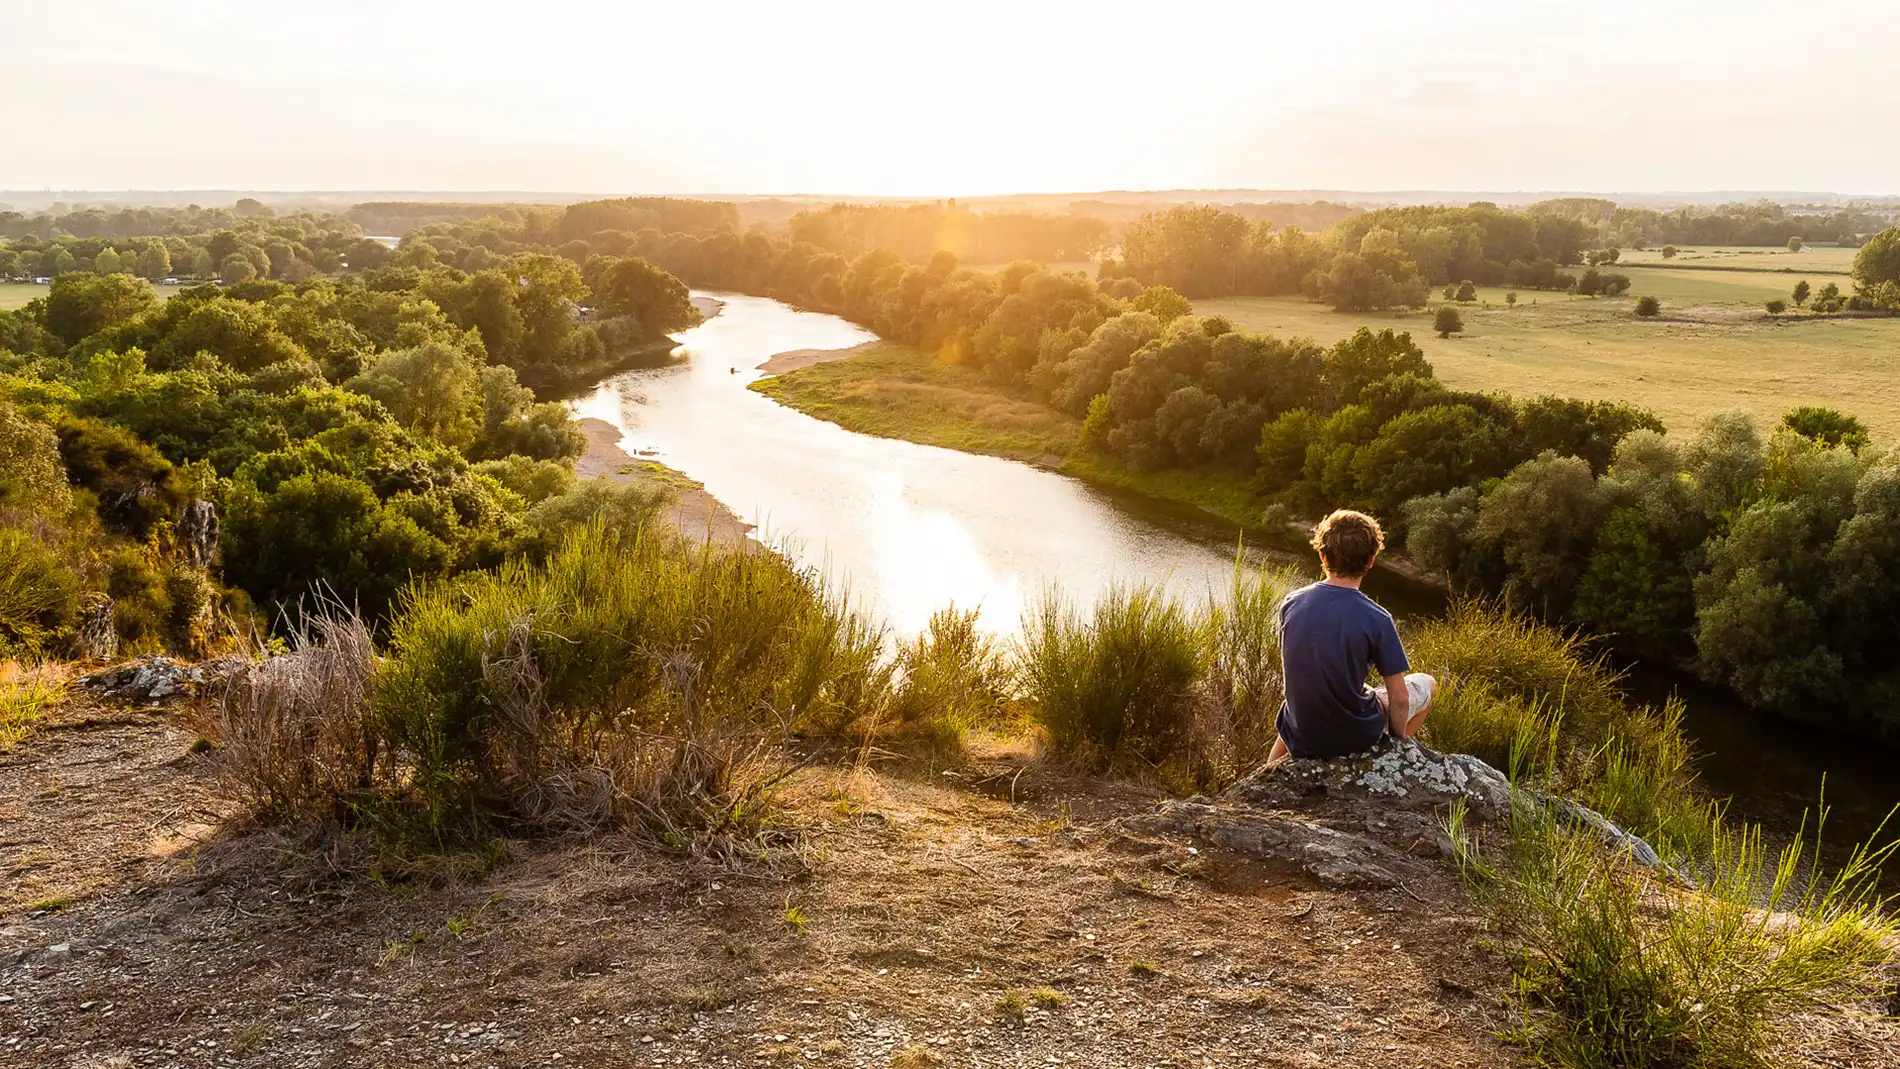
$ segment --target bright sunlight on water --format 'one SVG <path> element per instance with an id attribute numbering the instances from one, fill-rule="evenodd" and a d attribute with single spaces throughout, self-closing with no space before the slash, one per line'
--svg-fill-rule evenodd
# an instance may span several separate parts
<path id="1" fill-rule="evenodd" d="M 1194 596 L 1229 586 L 1234 554 L 1130 515 L 1081 482 L 1014 462 L 853 433 L 779 405 L 747 389 L 768 357 L 789 350 L 846 348 L 875 336 L 834 316 L 799 311 L 771 299 L 721 294 L 722 313 L 679 336 L 678 364 L 621 374 L 575 404 L 576 415 L 604 419 L 623 429 L 623 445 L 691 476 L 741 517 L 757 524 L 763 540 L 847 583 L 855 598 L 903 634 L 917 633 L 934 610 L 949 604 L 979 608 L 985 627 L 1001 634 L 1015 631 L 1023 610 L 1051 582 L 1085 602 L 1118 581 L 1160 581 L 1179 594 Z"/>

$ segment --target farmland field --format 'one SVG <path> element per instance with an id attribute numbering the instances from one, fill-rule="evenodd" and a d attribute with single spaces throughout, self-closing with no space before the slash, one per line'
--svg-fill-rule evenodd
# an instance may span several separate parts
<path id="1" fill-rule="evenodd" d="M 1900 318 L 1767 317 L 1755 295 L 1781 295 L 1751 274 L 1733 280 L 1726 272 L 1626 271 L 1636 282 L 1629 296 L 1603 300 L 1521 290 L 1517 308 L 1503 306 L 1503 289 L 1480 289 L 1480 302 L 1462 309 L 1466 333 L 1442 340 L 1431 331 L 1431 312 L 1342 314 L 1296 297 L 1215 299 L 1194 302 L 1197 313 L 1223 315 L 1240 327 L 1284 336 L 1301 335 L 1329 344 L 1363 326 L 1409 330 L 1441 378 L 1456 388 L 1505 391 L 1522 396 L 1552 394 L 1624 401 L 1650 407 L 1673 428 L 1687 429 L 1709 413 L 1739 407 L 1770 423 L 1798 404 L 1823 404 L 1857 415 L 1885 441 L 1900 436 Z M 1634 297 L 1644 293 L 1662 298 L 1664 315 L 1652 321 L 1634 317 Z"/>

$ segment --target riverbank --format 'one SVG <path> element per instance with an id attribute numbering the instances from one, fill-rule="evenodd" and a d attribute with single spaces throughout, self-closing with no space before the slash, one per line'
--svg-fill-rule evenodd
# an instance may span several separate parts
<path id="1" fill-rule="evenodd" d="M 577 421 L 587 440 L 587 449 L 575 462 L 575 472 L 582 478 L 604 478 L 616 483 L 636 485 L 668 497 L 660 516 L 688 539 L 707 539 L 730 546 L 745 542 L 753 526 L 741 520 L 699 483 L 661 463 L 629 454 L 621 445 L 622 432 L 611 424 L 594 417 Z"/>

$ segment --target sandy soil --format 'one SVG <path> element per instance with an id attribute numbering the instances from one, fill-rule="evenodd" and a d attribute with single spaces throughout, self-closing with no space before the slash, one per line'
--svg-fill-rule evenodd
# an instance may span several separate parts
<path id="1" fill-rule="evenodd" d="M 804 349 L 782 352 L 772 356 L 759 366 L 759 370 L 768 375 L 782 374 L 817 364 L 844 359 L 881 343 L 877 341 L 869 341 L 853 347 L 838 349 Z"/>
<path id="2" fill-rule="evenodd" d="M 576 461 L 575 472 L 583 478 L 598 477 L 666 489 L 675 495 L 664 513 L 670 523 L 690 538 L 710 538 L 723 544 L 738 544 L 744 542 L 752 528 L 690 478 L 657 462 L 631 455 L 619 444 L 622 436 L 620 430 L 604 420 L 589 418 L 578 421 L 588 440 L 587 451 Z"/>

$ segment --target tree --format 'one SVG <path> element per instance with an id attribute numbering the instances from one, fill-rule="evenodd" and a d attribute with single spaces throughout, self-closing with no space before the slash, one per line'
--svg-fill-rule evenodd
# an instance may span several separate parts
<path id="1" fill-rule="evenodd" d="M 1789 252 L 1800 252 L 1803 248 L 1803 242 L 1801 238 L 1797 236 L 1793 236 L 1788 239 L 1786 246 Z"/>
<path id="2" fill-rule="evenodd" d="M 1452 333 L 1462 332 L 1464 327 L 1459 311 L 1447 305 L 1441 305 L 1437 310 L 1434 320 L 1433 328 L 1440 338 L 1449 338 Z"/>
<path id="3" fill-rule="evenodd" d="M 216 262 L 208 249 L 200 247 L 192 250 L 190 257 L 190 272 L 193 277 L 201 279 L 209 279 L 216 269 Z"/>
<path id="4" fill-rule="evenodd" d="M 1612 297 L 1619 296 L 1628 291 L 1632 283 L 1628 276 L 1618 273 L 1609 273 L 1602 276 L 1601 291 L 1604 296 Z"/>
<path id="5" fill-rule="evenodd" d="M 1900 226 L 1886 228 L 1866 242 L 1856 255 L 1852 271 L 1854 279 L 1863 289 L 1871 289 L 1885 282 L 1900 283 Z"/>
<path id="6" fill-rule="evenodd" d="M 100 275 L 111 275 L 121 273 L 124 269 L 122 260 L 118 253 L 108 245 L 95 256 L 93 264 L 93 271 Z"/>
<path id="7" fill-rule="evenodd" d="M 145 281 L 121 274 L 87 276 L 75 274 L 55 278 L 46 299 L 44 322 L 46 328 L 70 346 L 101 330 L 126 324 L 161 305 L 157 295 Z"/>
<path id="8" fill-rule="evenodd" d="M 635 257 L 617 261 L 600 274 L 593 289 L 600 311 L 610 317 L 631 316 L 650 334 L 656 336 L 684 329 L 699 323 L 699 314 L 692 306 L 688 289 L 679 279 L 641 258 Z"/>
<path id="9" fill-rule="evenodd" d="M 161 242 L 155 241 L 147 244 L 138 256 L 137 265 L 138 272 L 142 277 L 156 281 L 169 276 L 172 268 L 170 257 L 165 245 Z"/>
<path id="10" fill-rule="evenodd" d="M 1678 249 L 1673 245 L 1665 245 L 1661 251 L 1661 255 L 1663 259 L 1672 259 L 1676 257 L 1678 253 Z"/>
<path id="11" fill-rule="evenodd" d="M 1602 292 L 1603 284 L 1602 275 L 1596 267 L 1590 267 L 1584 271 L 1577 283 L 1576 291 L 1579 295 L 1588 296 L 1594 296 Z"/>
<path id="12" fill-rule="evenodd" d="M 1648 318 L 1658 316 L 1661 310 L 1660 300 L 1653 296 L 1638 297 L 1635 308 L 1635 314 L 1640 317 Z"/>
<path id="13" fill-rule="evenodd" d="M 225 285 L 233 285 L 250 281 L 257 277 L 257 271 L 249 258 L 240 253 L 233 253 L 224 259 L 219 268 L 219 278 Z"/>
<path id="14" fill-rule="evenodd" d="M 1478 534 L 1500 550 L 1506 567 L 1505 596 L 1512 607 L 1532 609 L 1551 618 L 1560 618 L 1568 613 L 1608 504 L 1586 460 L 1546 452 L 1516 468 L 1485 496 L 1479 513 Z"/>
<path id="15" fill-rule="evenodd" d="M 1837 283 L 1829 282 L 1822 287 L 1813 297 L 1812 306 L 1813 310 L 1826 314 L 1830 314 L 1840 311 L 1846 302 Z"/>
<path id="16" fill-rule="evenodd" d="M 1192 305 L 1187 299 L 1165 285 L 1152 285 L 1143 290 L 1133 303 L 1134 311 L 1151 314 L 1163 325 L 1192 312 Z"/>
<path id="17" fill-rule="evenodd" d="M 1870 436 L 1864 424 L 1856 418 L 1833 409 L 1820 406 L 1802 406 L 1785 413 L 1782 422 L 1784 426 L 1805 438 L 1829 447 L 1844 446 L 1856 454 L 1870 442 Z"/>
<path id="18" fill-rule="evenodd" d="M 1791 294 L 1796 307 L 1804 306 L 1811 293 L 1810 283 L 1806 280 L 1800 280 L 1794 287 Z"/>
<path id="19" fill-rule="evenodd" d="M 1778 299 L 1766 301 L 1765 308 L 1769 315 L 1774 316 L 1779 316 L 1786 310 L 1787 304 L 1785 301 Z"/>
<path id="20" fill-rule="evenodd" d="M 1514 307 L 1518 300 L 1518 295 L 1516 291 L 1510 291 L 1505 294 L 1504 300 L 1508 307 Z"/>
<path id="21" fill-rule="evenodd" d="M 1458 284 L 1458 301 L 1462 304 L 1468 304 L 1478 299 L 1478 287 L 1472 284 L 1471 279 L 1466 279 Z"/>

